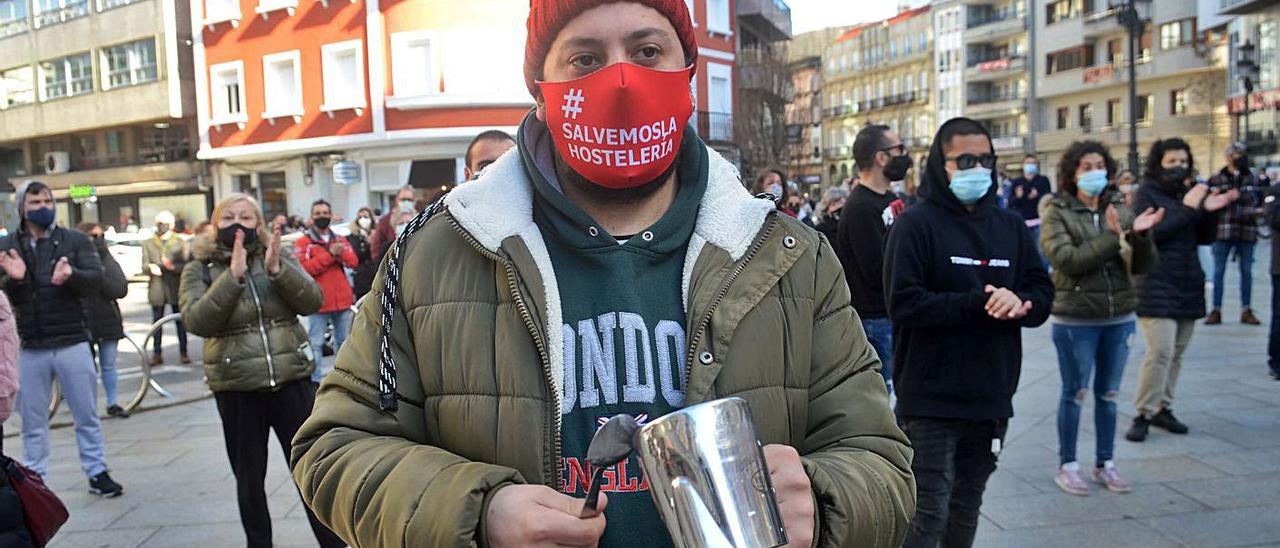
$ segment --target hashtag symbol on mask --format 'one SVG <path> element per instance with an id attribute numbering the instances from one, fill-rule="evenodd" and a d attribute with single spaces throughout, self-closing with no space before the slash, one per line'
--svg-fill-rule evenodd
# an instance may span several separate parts
<path id="1" fill-rule="evenodd" d="M 583 110 L 581 106 L 585 100 L 581 89 L 571 88 L 563 97 L 565 100 L 562 110 L 566 118 L 575 119 Z"/>

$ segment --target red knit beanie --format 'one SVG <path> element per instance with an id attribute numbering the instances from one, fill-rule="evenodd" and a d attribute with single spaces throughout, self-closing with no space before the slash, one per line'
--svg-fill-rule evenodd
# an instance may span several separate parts
<path id="1" fill-rule="evenodd" d="M 693 24 L 685 0 L 530 0 L 530 10 L 527 22 L 527 36 L 524 67 L 526 84 L 532 96 L 540 96 L 535 82 L 541 71 L 546 55 L 561 29 L 571 20 L 582 12 L 597 6 L 614 2 L 627 1 L 651 7 L 668 18 L 674 28 L 683 47 L 685 56 L 696 68 L 697 46 Z"/>

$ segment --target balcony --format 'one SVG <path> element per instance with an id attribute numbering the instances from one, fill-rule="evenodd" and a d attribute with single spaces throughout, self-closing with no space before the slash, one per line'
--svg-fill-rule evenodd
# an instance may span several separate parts
<path id="1" fill-rule="evenodd" d="M 1019 114 L 1026 109 L 1026 94 L 997 94 L 999 95 L 973 96 L 968 99 L 965 110 L 965 116 L 972 118 L 983 118 Z"/>
<path id="2" fill-rule="evenodd" d="M 1014 135 L 1010 136 L 993 136 L 992 141 L 993 148 L 998 152 L 1002 151 L 1023 150 L 1024 144 L 1024 138 L 1020 135 Z"/>
<path id="3" fill-rule="evenodd" d="M 733 138 L 733 116 L 729 113 L 724 113 L 700 111 L 697 116 L 698 130 L 698 135 L 708 142 L 731 142 Z"/>
<path id="4" fill-rule="evenodd" d="M 771 42 L 790 39 L 792 35 L 791 11 L 788 5 L 782 0 L 736 0 L 736 13 L 740 25 L 748 26 L 759 34 L 764 41 Z"/>
<path id="5" fill-rule="evenodd" d="M 829 147 L 824 150 L 823 158 L 830 160 L 842 160 L 849 159 L 851 153 L 849 146 L 839 146 L 837 147 Z"/>
<path id="6" fill-rule="evenodd" d="M 86 16 L 90 13 L 89 0 L 69 0 L 62 7 L 48 11 L 38 12 L 34 17 L 36 28 L 43 28 Z"/>
<path id="7" fill-rule="evenodd" d="M 1244 15 L 1257 13 L 1271 6 L 1280 5 L 1280 0 L 1220 0 L 1219 5 L 1219 13 L 1222 15 Z"/>
<path id="8" fill-rule="evenodd" d="M 1138 137 L 1140 148 L 1144 150 L 1157 138 L 1172 136 L 1193 136 L 1206 135 L 1212 126 L 1212 115 L 1208 114 L 1177 116 L 1159 116 L 1154 120 L 1140 120 L 1138 124 Z M 1078 140 L 1087 133 L 1090 139 L 1095 139 L 1110 147 L 1127 147 L 1129 136 L 1128 123 L 1112 125 L 1088 129 L 1076 127 L 1039 133 L 1037 137 L 1037 148 L 1046 151 L 1064 150 L 1071 142 Z"/>
<path id="9" fill-rule="evenodd" d="M 965 81 L 970 82 L 980 82 L 997 80 L 1011 76 L 1025 75 L 1026 67 L 1026 59 L 1022 56 L 1014 56 L 973 63 L 965 70 Z"/>
<path id="10" fill-rule="evenodd" d="M 0 21 L 0 39 L 28 31 L 31 27 L 31 22 L 25 15 L 19 18 L 2 21 Z"/>
<path id="11" fill-rule="evenodd" d="M 1024 17 L 1006 14 L 1002 17 L 980 20 L 971 23 L 964 32 L 965 42 L 971 44 L 998 40 L 1016 35 L 1026 30 L 1026 23 Z"/>

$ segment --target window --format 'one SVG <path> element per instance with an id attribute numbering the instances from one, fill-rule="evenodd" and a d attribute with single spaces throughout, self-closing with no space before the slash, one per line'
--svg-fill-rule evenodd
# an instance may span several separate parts
<path id="1" fill-rule="evenodd" d="M 898 50 L 896 41 L 890 41 L 889 46 L 889 58 L 892 59 L 896 58 Z"/>
<path id="2" fill-rule="evenodd" d="M 180 161 L 192 158 L 189 133 L 186 126 L 179 124 L 161 124 L 162 128 L 151 125 L 145 126 L 141 131 L 138 150 L 139 162 L 144 164 Z"/>
<path id="3" fill-rule="evenodd" d="M 42 78 L 42 94 L 43 100 L 87 94 L 93 91 L 91 55 L 86 52 L 41 63 L 40 67 Z"/>
<path id="4" fill-rule="evenodd" d="M 154 39 L 148 38 L 126 44 L 105 48 L 101 52 L 101 66 L 105 68 L 103 89 L 112 89 L 154 81 L 158 79 L 158 72 Z"/>
<path id="5" fill-rule="evenodd" d="M 920 89 L 922 93 L 926 92 L 929 88 L 928 71 L 922 70 L 919 75 L 918 81 Z"/>
<path id="6" fill-rule="evenodd" d="M 0 0 L 0 38 L 27 31 L 29 27 L 27 16 L 27 0 Z"/>
<path id="7" fill-rule="evenodd" d="M 1160 25 L 1161 50 L 1166 50 L 1192 44 L 1194 40 L 1195 32 L 1195 19 L 1189 18 Z"/>
<path id="8" fill-rule="evenodd" d="M 1154 96 L 1149 94 L 1138 96 L 1137 106 L 1138 108 L 1137 118 L 1139 122 L 1148 123 L 1152 121 L 1152 116 L 1154 112 Z"/>
<path id="9" fill-rule="evenodd" d="M 439 94 L 439 66 L 436 51 L 436 38 L 432 33 L 422 31 L 391 34 L 393 92 L 396 97 L 407 97 L 434 94 Z"/>
<path id="10" fill-rule="evenodd" d="M 289 214 L 288 205 L 285 172 L 259 172 L 257 176 L 258 180 L 258 199 L 263 210 L 264 218 L 271 219 L 278 215 L 285 215 Z"/>
<path id="11" fill-rule="evenodd" d="M 1057 129 L 1061 130 L 1069 128 L 1069 108 L 1065 107 L 1057 108 Z"/>
<path id="12" fill-rule="evenodd" d="M 359 39 L 332 44 L 326 44 L 321 47 L 322 53 L 324 101 L 321 110 L 328 111 L 346 108 L 362 108 L 366 106 L 364 87 L 364 75 L 362 59 L 362 43 Z"/>
<path id="13" fill-rule="evenodd" d="M 1083 11 L 1083 0 L 1057 0 L 1048 4 L 1047 9 L 1047 23 L 1051 24 L 1079 17 Z"/>
<path id="14" fill-rule="evenodd" d="M 1174 90 L 1170 92 L 1170 115 L 1183 115 L 1188 113 L 1188 95 L 1185 89 L 1180 90 Z"/>
<path id="15" fill-rule="evenodd" d="M 34 69 L 29 66 L 19 67 L 0 72 L 0 110 L 19 105 L 35 103 Z"/>
<path id="16" fill-rule="evenodd" d="M 1090 47 L 1083 46 L 1048 54 L 1046 70 L 1048 75 L 1093 65 L 1093 49 Z"/>
<path id="17" fill-rule="evenodd" d="M 78 153 L 79 157 L 78 164 L 79 169 L 93 169 L 98 167 L 98 155 L 97 138 L 96 133 L 78 136 Z"/>
<path id="18" fill-rule="evenodd" d="M 1107 127 L 1115 128 L 1120 126 L 1124 117 L 1121 100 L 1119 99 L 1112 99 L 1108 101 L 1107 120 Z"/>
<path id="19" fill-rule="evenodd" d="M 707 0 L 706 4 L 707 16 L 707 25 L 708 31 L 727 35 L 731 33 L 731 23 L 729 5 L 729 0 Z"/>
<path id="20" fill-rule="evenodd" d="M 1107 63 L 1113 65 L 1120 66 L 1123 64 L 1125 55 L 1124 44 L 1124 39 L 1118 38 L 1107 41 Z"/>
<path id="21" fill-rule="evenodd" d="M 904 93 L 910 94 L 913 93 L 915 88 L 914 83 L 914 77 L 911 75 L 906 75 L 904 78 Z"/>
<path id="22" fill-rule="evenodd" d="M 212 107 L 213 111 L 211 117 L 213 124 L 243 122 L 247 119 L 244 112 L 245 96 L 243 62 L 238 61 L 230 63 L 215 65 L 210 68 Z"/>
<path id="23" fill-rule="evenodd" d="M 88 15 L 89 11 L 88 0 L 35 0 L 35 27 L 39 28 L 60 23 Z"/>
<path id="24" fill-rule="evenodd" d="M 1153 35 L 1152 31 L 1149 27 L 1140 38 L 1139 44 L 1138 63 L 1140 64 L 1150 61 L 1152 53 Z"/>
<path id="25" fill-rule="evenodd" d="M 1092 104 L 1079 105 L 1079 127 L 1084 128 L 1093 128 L 1093 111 Z"/>
<path id="26" fill-rule="evenodd" d="M 285 116 L 300 116 L 304 111 L 302 96 L 300 61 L 300 54 L 297 49 L 289 52 L 267 55 L 263 57 L 265 109 L 263 118 L 273 118 Z"/>

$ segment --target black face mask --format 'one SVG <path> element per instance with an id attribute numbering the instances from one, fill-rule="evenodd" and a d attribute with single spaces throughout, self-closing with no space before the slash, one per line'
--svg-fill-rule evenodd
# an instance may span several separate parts
<path id="1" fill-rule="evenodd" d="M 1164 169 L 1164 176 L 1166 180 L 1172 183 L 1182 183 L 1189 175 L 1189 171 L 1186 167 L 1180 166 L 1173 167 Z"/>
<path id="2" fill-rule="evenodd" d="M 912 158 L 905 156 L 895 156 L 891 158 L 889 163 L 884 169 L 884 175 L 890 181 L 900 181 L 904 179 L 908 170 L 912 167 L 913 163 Z"/>
<path id="3" fill-rule="evenodd" d="M 217 229 L 217 240 L 220 245 L 229 249 L 233 249 L 237 231 L 244 231 L 244 239 L 243 244 L 247 246 L 257 240 L 257 231 L 246 227 L 239 223 L 235 223 L 227 227 Z"/>
<path id="4" fill-rule="evenodd" d="M 327 229 L 330 225 L 331 221 L 331 217 L 314 217 L 313 220 L 313 225 L 318 229 L 323 230 Z"/>
<path id="5" fill-rule="evenodd" d="M 1248 171 L 1250 168 L 1250 160 L 1246 157 L 1242 157 L 1234 159 L 1233 163 L 1237 170 L 1242 171 Z"/>

